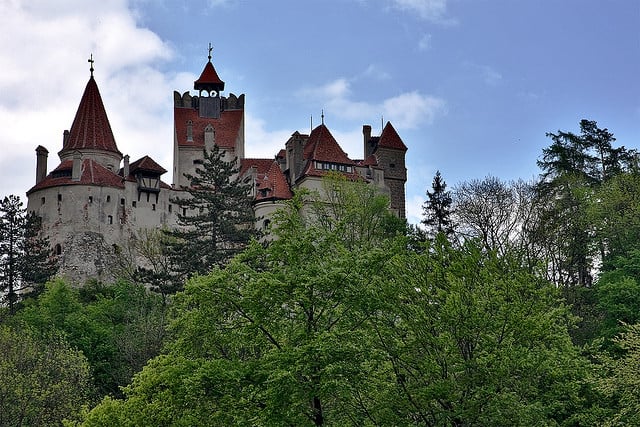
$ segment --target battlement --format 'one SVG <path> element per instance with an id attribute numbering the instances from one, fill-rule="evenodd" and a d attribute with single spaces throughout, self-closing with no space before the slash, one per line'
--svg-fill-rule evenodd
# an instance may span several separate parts
<path id="1" fill-rule="evenodd" d="M 174 91 L 174 108 L 198 108 L 200 101 L 198 95 L 191 95 L 188 91 L 181 95 L 178 91 Z M 227 96 L 220 96 L 221 105 L 220 106 L 222 111 L 233 110 L 244 110 L 245 95 L 236 96 L 236 95 L 232 93 Z"/>

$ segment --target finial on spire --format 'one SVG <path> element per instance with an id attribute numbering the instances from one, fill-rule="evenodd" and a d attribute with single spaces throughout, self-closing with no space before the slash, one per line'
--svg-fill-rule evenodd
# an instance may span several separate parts
<path id="1" fill-rule="evenodd" d="M 212 56 L 212 52 L 213 48 L 211 44 L 212 43 L 209 43 L 208 52 L 208 58 L 209 62 L 211 62 Z"/>
<path id="2" fill-rule="evenodd" d="M 94 62 L 92 54 L 91 52 L 90 59 L 89 57 L 88 61 L 91 65 L 90 64 L 90 69 L 91 77 L 93 77 L 94 68 L 93 65 L 95 61 Z"/>
<path id="3" fill-rule="evenodd" d="M 324 125 L 324 109 L 322 109 L 321 112 L 321 124 Z"/>

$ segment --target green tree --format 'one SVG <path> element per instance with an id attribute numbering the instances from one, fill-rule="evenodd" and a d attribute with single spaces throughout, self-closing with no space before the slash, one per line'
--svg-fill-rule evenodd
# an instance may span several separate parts
<path id="1" fill-rule="evenodd" d="M 11 313 L 15 311 L 15 306 L 18 301 L 18 291 L 20 287 L 20 274 L 21 260 L 23 251 L 22 244 L 24 236 L 25 223 L 24 210 L 22 203 L 18 197 L 14 195 L 4 197 L 0 204 L 0 289 Z"/>
<path id="2" fill-rule="evenodd" d="M 42 235 L 41 230 L 41 218 L 31 212 L 26 215 L 23 245 L 23 252 L 20 266 L 23 292 L 30 297 L 36 296 L 44 290 L 44 285 L 55 275 L 58 270 L 58 265 L 57 260 L 52 250 L 48 237 Z"/>
<path id="3" fill-rule="evenodd" d="M 172 238 L 167 242 L 169 254 L 176 274 L 175 281 L 180 286 L 183 280 L 196 274 L 204 274 L 217 266 L 222 266 L 243 249 L 255 233 L 252 201 L 250 196 L 251 184 L 243 182 L 238 175 L 239 171 L 237 159 L 229 161 L 225 160 L 225 152 L 215 145 L 212 150 L 203 152 L 204 158 L 202 166 L 197 168 L 195 175 L 185 174 L 191 186 L 184 188 L 186 196 L 172 201 L 178 208 L 178 228 L 166 232 Z"/>
<path id="4" fill-rule="evenodd" d="M 442 178 L 439 169 L 435 175 L 432 184 L 432 191 L 426 191 L 427 199 L 423 205 L 423 218 L 421 222 L 427 229 L 429 236 L 434 239 L 438 233 L 443 233 L 447 236 L 451 236 L 454 232 L 454 224 L 452 218 L 452 204 L 453 202 L 450 191 L 446 190 L 446 183 Z"/>
<path id="5" fill-rule="evenodd" d="M 586 374 L 586 362 L 572 344 L 566 327 L 571 316 L 561 303 L 555 287 L 522 267 L 518 258 L 486 251 L 481 244 L 468 240 L 460 249 L 454 249 L 441 237 L 424 253 L 396 254 L 390 263 L 391 269 L 382 273 L 392 278 L 395 284 L 384 297 L 388 305 L 377 327 L 378 335 L 393 368 L 397 397 L 391 396 L 381 400 L 401 416 L 394 425 L 426 425 L 430 426 L 459 425 L 557 425 L 569 422 L 581 409 L 582 384 Z"/>
<path id="6" fill-rule="evenodd" d="M 158 354 L 164 335 L 166 309 L 159 296 L 149 294 L 144 287 L 121 282 L 111 286 L 89 283 L 80 290 L 71 288 L 60 279 L 47 284 L 44 292 L 16 315 L 13 320 L 17 324 L 26 325 L 43 336 L 50 334 L 62 334 L 73 347 L 79 349 L 86 357 L 90 365 L 93 382 L 92 397 L 99 398 L 107 394 L 121 396 L 120 387 L 128 384 L 135 372 L 139 371 L 148 360 Z"/>
<path id="7" fill-rule="evenodd" d="M 0 426 L 60 426 L 64 419 L 77 419 L 82 406 L 88 404 L 90 378 L 88 361 L 79 350 L 74 349 L 57 333 L 41 336 L 34 334 L 28 329 L 12 329 L 5 325 L 0 325 L 0 392 Z"/>

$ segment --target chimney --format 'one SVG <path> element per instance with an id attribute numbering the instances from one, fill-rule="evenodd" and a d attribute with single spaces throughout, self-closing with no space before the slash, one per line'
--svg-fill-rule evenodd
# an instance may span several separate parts
<path id="1" fill-rule="evenodd" d="M 130 172 L 130 157 L 128 154 L 124 156 L 123 161 L 124 159 L 123 170 L 123 178 L 125 178 L 125 179 L 129 176 Z"/>
<path id="2" fill-rule="evenodd" d="M 72 177 L 72 181 L 80 181 L 81 177 L 81 173 L 82 163 L 81 153 L 79 151 L 75 151 L 73 155 Z"/>
<path id="3" fill-rule="evenodd" d="M 47 171 L 47 165 L 48 151 L 44 146 L 39 145 L 36 149 L 36 158 L 37 162 L 36 167 L 36 184 L 42 181 L 46 177 Z"/>
<path id="4" fill-rule="evenodd" d="M 372 129 L 371 125 L 363 125 L 363 131 L 364 153 L 364 159 L 368 158 L 373 152 L 372 145 L 371 143 L 370 145 L 371 133 Z"/>

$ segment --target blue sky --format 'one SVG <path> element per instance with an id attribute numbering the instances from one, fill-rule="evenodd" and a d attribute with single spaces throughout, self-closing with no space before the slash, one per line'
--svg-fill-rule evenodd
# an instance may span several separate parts
<path id="1" fill-rule="evenodd" d="M 318 125 L 323 108 L 327 126 L 352 158 L 362 158 L 362 124 L 372 124 L 374 133 L 379 133 L 382 119 L 391 121 L 408 147 L 407 208 L 413 222 L 418 221 L 420 206 L 438 168 L 450 187 L 462 181 L 493 175 L 505 179 L 532 179 L 538 172 L 535 161 L 550 142 L 544 133 L 562 130 L 577 131 L 579 119 L 588 118 L 613 132 L 621 146 L 640 148 L 640 2 L 633 0 L 328 0 L 321 1 L 199 0 L 168 1 L 0 0 L 0 23 L 4 36 L 0 38 L 0 175 L 3 194 L 23 194 L 35 180 L 35 147 L 40 144 L 50 149 L 49 168 L 55 167 L 64 129 L 68 129 L 89 76 L 87 58 L 93 52 L 97 79 L 120 150 L 134 160 L 148 153 L 170 171 L 172 162 L 172 92 L 190 90 L 205 63 L 209 41 L 214 45 L 213 61 L 226 86 L 225 93 L 246 94 L 246 153 L 248 157 L 272 157 L 295 130 L 308 132 L 311 115 Z"/>

